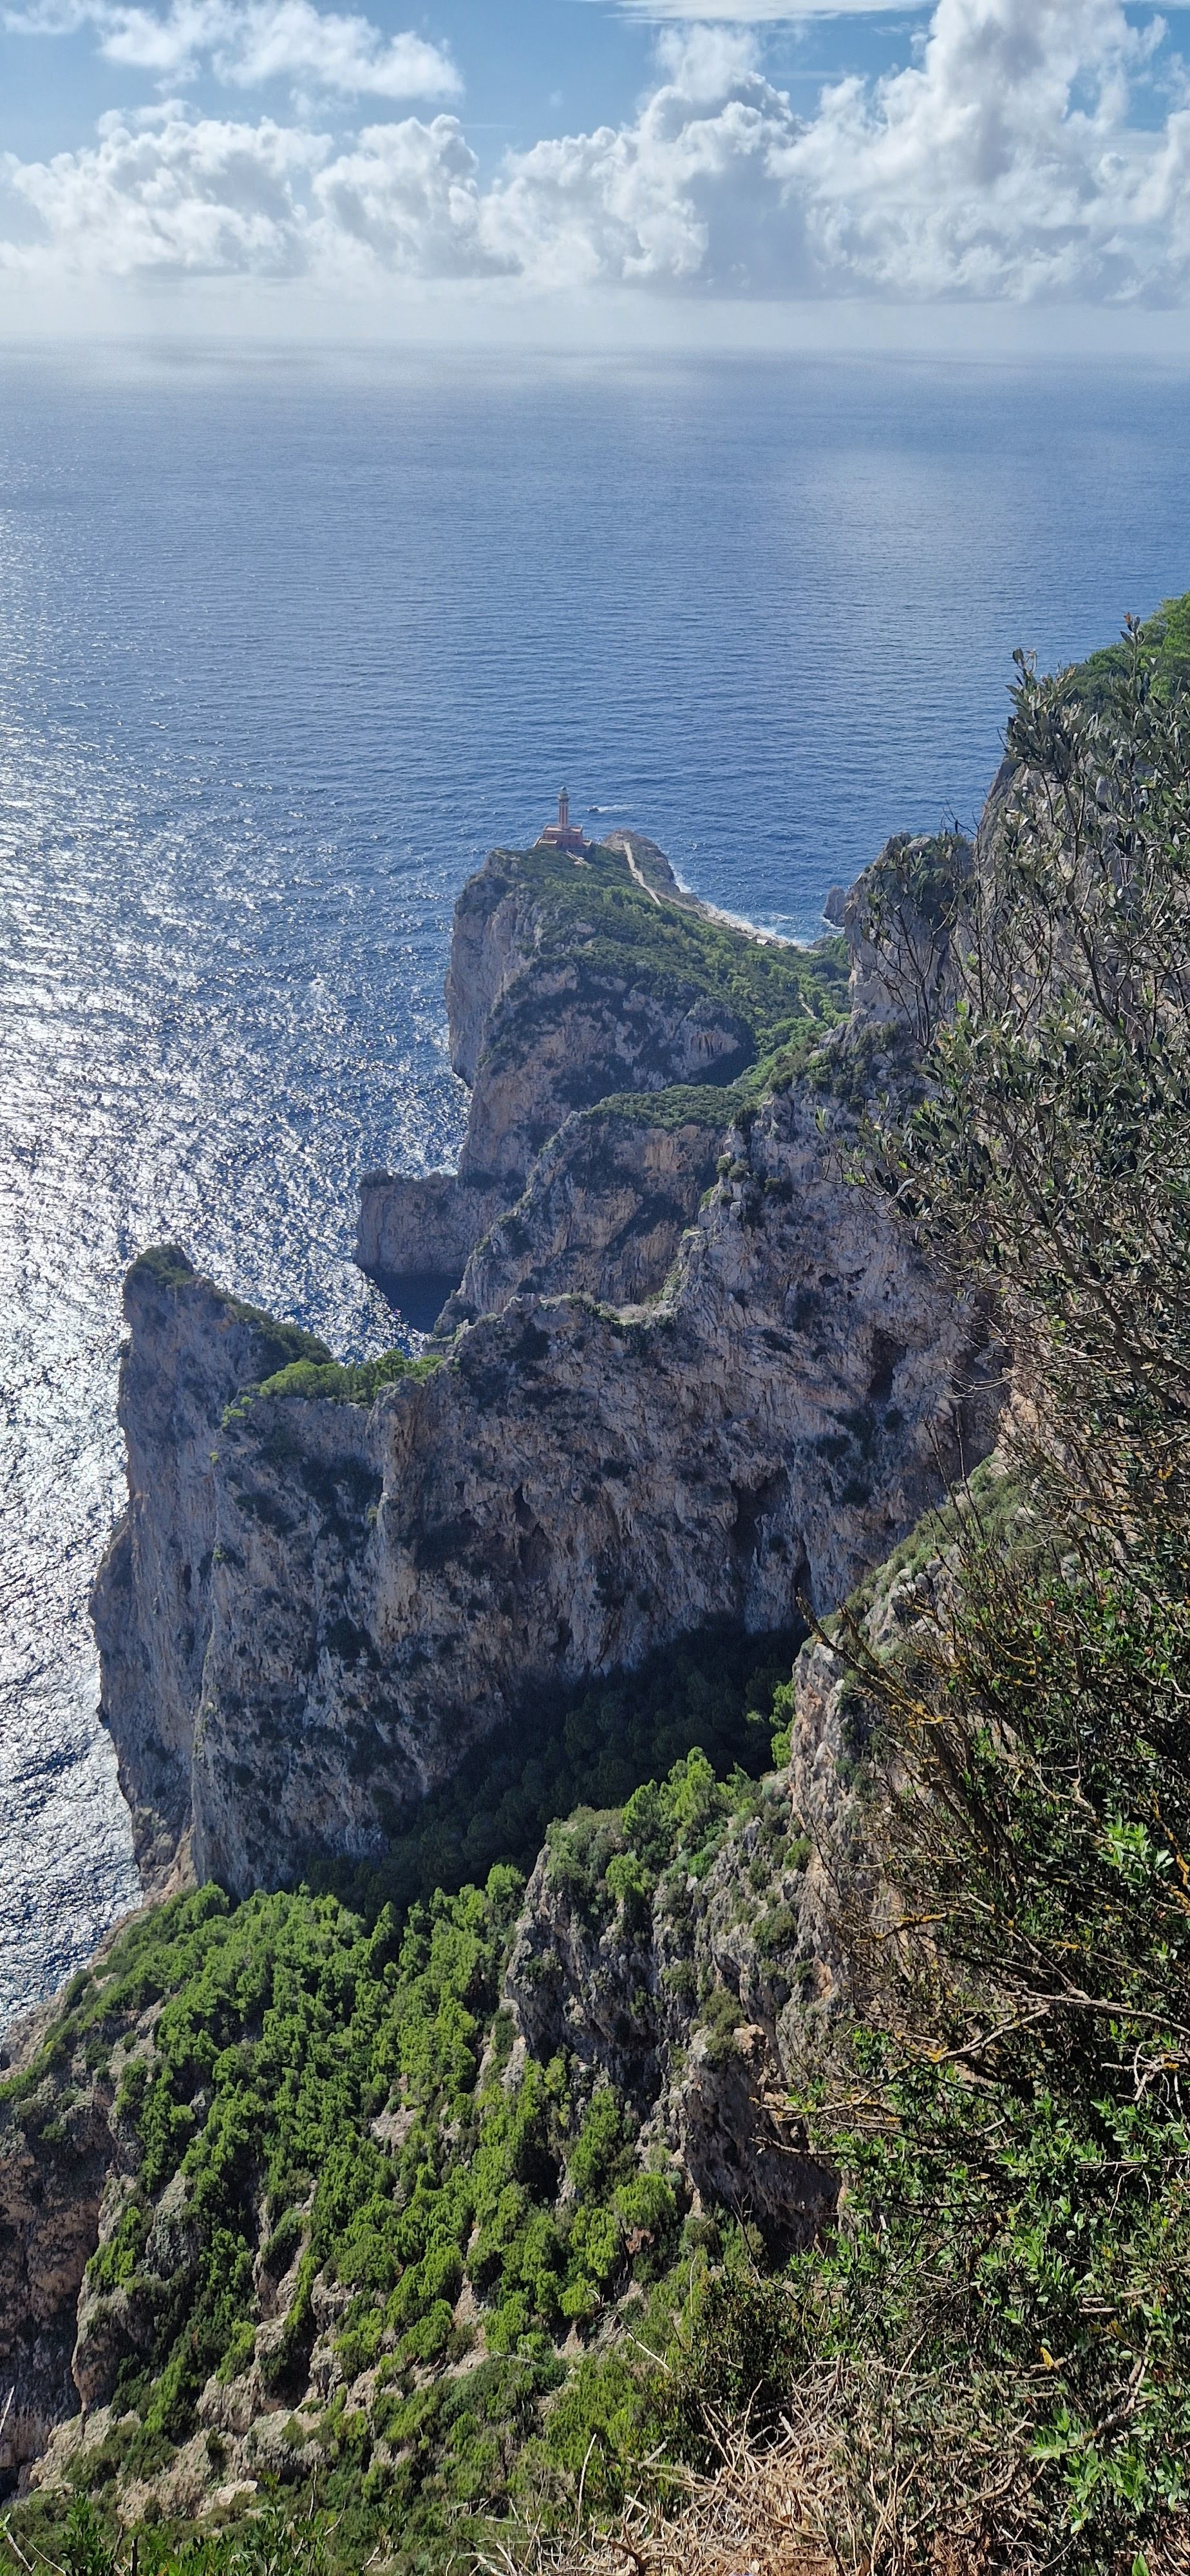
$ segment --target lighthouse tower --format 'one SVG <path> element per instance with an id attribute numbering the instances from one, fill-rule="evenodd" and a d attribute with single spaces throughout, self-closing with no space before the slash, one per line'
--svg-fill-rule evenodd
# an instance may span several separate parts
<path id="1" fill-rule="evenodd" d="M 570 822 L 568 789 L 559 790 L 557 823 L 545 827 L 539 836 L 539 844 L 579 854 L 590 846 L 580 828 Z"/>

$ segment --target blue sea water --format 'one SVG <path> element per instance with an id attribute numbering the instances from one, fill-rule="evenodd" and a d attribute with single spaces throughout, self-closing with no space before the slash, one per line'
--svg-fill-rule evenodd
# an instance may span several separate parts
<path id="1" fill-rule="evenodd" d="M 51 1989 L 136 1894 L 128 1826 L 98 1718 L 85 1590 L 121 1494 L 115 1395 L 121 1268 L 143 1242 L 173 1235 L 222 1280 L 359 1354 L 392 1340 L 391 1317 L 350 1266 L 356 1176 L 370 1165 L 429 1168 L 458 1147 L 464 1104 L 446 1059 L 441 989 L 453 897 L 488 846 L 533 838 L 565 780 L 579 817 L 633 822 L 665 846 L 685 881 L 721 906 L 792 936 L 814 935 L 827 886 L 855 875 L 889 831 L 973 818 L 997 759 L 1014 643 L 1069 660 L 1190 581 L 1188 382 L 1176 374 L 898 363 L 420 361 L 142 351 L 113 360 L 11 353 L 0 357 L 0 1515 L 0 2017 Z"/>

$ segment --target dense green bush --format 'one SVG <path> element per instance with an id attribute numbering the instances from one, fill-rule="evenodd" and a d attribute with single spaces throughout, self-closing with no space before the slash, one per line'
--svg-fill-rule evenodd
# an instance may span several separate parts
<path id="1" fill-rule="evenodd" d="M 407 1379 L 418 1380 L 432 1374 L 441 1363 L 435 1356 L 413 1359 L 398 1349 L 361 1363 L 339 1363 L 327 1356 L 323 1359 L 298 1358 L 277 1370 L 259 1385 L 245 1391 L 230 1410 L 232 1417 L 242 1414 L 255 1399 L 316 1399 L 369 1406 L 384 1387 Z"/>
<path id="2" fill-rule="evenodd" d="M 1160 701 L 1167 702 L 1190 687 L 1190 593 L 1164 601 L 1158 611 L 1138 630 L 1151 690 Z M 1132 643 L 1127 631 L 1122 641 L 1098 651 L 1061 678 L 1061 689 L 1091 709 L 1111 711 L 1131 683 Z"/>
<path id="3" fill-rule="evenodd" d="M 650 2298 L 677 2258 L 685 2202 L 680 2174 L 641 2167 L 635 2115 L 613 2090 L 577 2083 L 565 2058 L 508 2077 L 510 2026 L 498 2009 L 499 1980 L 524 1882 L 506 1860 L 489 1867 L 485 1887 L 459 1885 L 476 1842 L 462 1829 L 481 1807 L 487 1835 L 533 1859 L 555 1798 L 637 1792 L 611 1823 L 588 1894 L 601 1920 L 648 1898 L 664 1868 L 704 1869 L 768 1755 L 767 1707 L 789 1647 L 719 1634 L 545 1712 L 530 1762 L 513 1740 L 478 1755 L 469 1780 L 422 1813 L 385 1871 L 360 1874 L 357 1912 L 331 1890 L 258 1895 L 235 1906 L 215 1887 L 177 1898 L 129 1926 L 100 1967 L 76 1977 L 40 2058 L 4 2088 L 10 2115 L 45 2123 L 45 2076 L 113 2072 L 123 2135 L 138 2142 L 129 2197 L 89 2269 L 93 2293 L 129 2296 L 127 2346 L 116 2383 L 116 2426 L 78 2459 L 75 2483 L 106 2509 L 121 2479 L 151 2475 L 194 2430 L 201 2387 L 256 2366 L 267 2392 L 292 2406 L 306 2388 L 319 2281 L 344 2300 L 334 2333 L 341 2374 L 376 2373 L 374 2400 L 356 2421 L 338 2399 L 293 2419 L 292 2478 L 308 2480 L 316 2458 L 337 2565 L 396 2524 L 410 2550 L 512 2508 L 528 2484 L 548 2499 L 570 2474 L 542 2409 L 567 2377 L 556 2348 L 569 2334 L 586 2338 L 628 2290 Z M 471 2335 L 453 2314 L 465 2284 L 481 2307 L 488 2359 L 453 2380 Z M 183 2213 L 163 2255 L 152 2221 L 165 2193 Z M 284 2311 L 283 2331 L 261 2334 L 258 2280 Z M 152 2049 L 126 2061 L 123 2042 L 149 2015 Z M 394 2141 L 372 2130 L 387 2104 L 400 2116 Z M 702 1745 L 733 1770 L 723 1784 Z"/>
<path id="4" fill-rule="evenodd" d="M 51 2571 L 51 2576 L 328 2576 L 327 2518 L 310 2510 L 296 2516 L 273 2504 L 231 2530 L 189 2534 L 181 2539 L 148 2524 L 129 2537 L 108 2527 L 88 2498 L 77 2499 L 60 2528 L 42 2534 L 46 2547 L 40 2547 L 35 2528 L 25 2532 L 25 2543 L 34 2549 L 33 2565 Z M 29 2560 L 0 2523 L 0 2564 L 11 2570 L 27 2570 Z"/>
<path id="5" fill-rule="evenodd" d="M 828 936 L 808 950 L 744 936 L 739 930 L 672 903 L 659 903 L 633 879 L 622 853 L 593 846 L 580 868 L 566 853 L 539 846 L 514 857 L 518 880 L 535 894 L 539 912 L 537 955 L 547 964 L 556 956 L 572 969 L 631 978 L 646 989 L 693 1000 L 702 995 L 725 1004 L 747 1032 L 749 1060 L 767 1054 L 807 1018 L 828 1027 L 846 1006 L 847 967 L 843 940 Z M 505 1030 L 493 1029 L 493 1045 L 512 1044 L 524 1017 L 513 1001 Z"/>

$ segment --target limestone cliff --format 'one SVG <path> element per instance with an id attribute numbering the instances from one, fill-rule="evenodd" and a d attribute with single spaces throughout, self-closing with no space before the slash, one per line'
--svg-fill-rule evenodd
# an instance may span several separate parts
<path id="1" fill-rule="evenodd" d="M 472 1091 L 457 1175 L 366 1176 L 361 1193 L 358 1256 L 364 1268 L 390 1283 L 436 1275 L 456 1286 L 470 1249 L 499 1213 L 518 1199 L 535 1156 L 572 1111 L 589 1108 L 609 1094 L 728 1079 L 753 1060 L 757 1050 L 754 1015 L 724 969 L 732 948 L 707 910 L 681 892 L 662 853 L 641 835 L 617 834 L 579 860 L 540 847 L 528 853 L 495 852 L 463 891 L 456 908 L 446 989 L 451 1064 Z M 800 999 L 794 978 L 782 998 L 795 1014 Z"/>
<path id="2" fill-rule="evenodd" d="M 724 1141 L 726 1105 L 721 1092 L 690 1090 L 667 1094 L 668 1119 L 650 1115 L 648 1100 L 572 1114 L 535 1161 L 522 1199 L 483 1229 L 468 1258 L 459 1289 L 442 1310 L 436 1333 L 446 1337 L 486 1313 L 497 1313 L 516 1295 L 553 1296 L 582 1290 L 605 1304 L 635 1304 L 661 1291 L 683 1232 L 695 1222 L 703 1198 L 712 1183 Z"/>
<path id="3" fill-rule="evenodd" d="M 149 1879 L 167 1865 L 189 1821 L 194 1718 L 210 1630 L 210 1591 L 217 1531 L 212 1432 L 239 1389 L 294 1360 L 329 1361 L 331 1354 L 314 1337 L 277 1323 L 197 1276 L 184 1253 L 172 1245 L 141 1257 L 127 1274 L 123 1299 L 128 1335 L 121 1362 L 118 1411 L 127 1451 L 129 1503 L 108 1547 L 94 1590 L 92 1607 L 101 1661 L 105 1710 L 116 1712 L 121 1775 L 133 1814 L 138 1860 Z"/>
<path id="4" fill-rule="evenodd" d="M 262 1378 L 258 1325 L 186 1269 L 133 1270 L 120 1404 L 129 1440 L 130 1510 L 95 1590 L 105 1709 L 131 1802 L 175 1833 L 189 1817 L 197 1869 L 237 1891 L 289 1880 L 320 1855 L 381 1853 L 399 1810 L 454 1771 L 467 1747 L 547 1690 L 620 1668 L 717 1620 L 760 1632 L 788 1629 L 804 1596 L 825 1611 L 905 1532 L 952 1474 L 988 1446 L 996 1411 L 995 1359 L 981 1318 L 937 1285 L 882 1201 L 847 1184 L 840 1156 L 851 1132 L 849 1030 L 813 1021 L 806 966 L 699 920 L 700 958 L 751 1029 L 798 1037 L 807 1071 L 723 1097 L 724 1132 L 716 1139 L 704 1092 L 692 1118 L 681 1092 L 569 1119 L 535 1165 L 519 1208 L 475 1250 L 455 1313 L 475 1315 L 427 1372 L 394 1370 L 370 1403 L 349 1371 L 288 1369 L 227 1410 L 238 1385 Z M 524 965 L 540 875 L 531 852 L 525 878 L 503 857 L 465 889 L 452 959 L 452 1007 L 461 1061 L 507 1081 L 504 1098 L 557 1102 L 561 1087 L 560 930 L 554 917 L 539 983 Z M 608 853 L 604 911 L 582 885 L 584 932 L 603 953 L 631 931 L 636 981 L 616 1002 L 620 1073 L 647 1020 L 657 1047 L 660 1003 L 637 1014 L 642 932 L 692 937 L 690 918 L 625 878 Z M 673 1062 L 688 1072 L 691 1028 L 708 1026 L 703 996 L 676 1018 L 669 950 L 651 960 Z M 682 1233 L 717 1144 L 722 1175 Z M 632 1284 L 653 1302 L 600 1304 L 597 1292 Z M 576 1083 L 595 1078 L 580 1034 Z"/>
<path id="5" fill-rule="evenodd" d="M 396 1805 L 447 1775 L 473 1738 L 515 1713 L 530 1688 L 636 1663 L 650 1649 L 722 1617 L 761 1631 L 788 1627 L 802 1591 L 826 1609 L 902 1534 L 961 1461 L 987 1442 L 990 1415 L 979 1321 L 941 1294 L 887 1216 L 845 1185 L 832 1165 L 810 1105 L 794 1091 L 769 1102 L 731 1139 L 732 1167 L 683 1243 L 673 1283 L 657 1306 L 608 1311 L 580 1298 L 514 1300 L 464 1333 L 433 1374 L 396 1383 L 368 1406 L 268 1390 L 219 1423 L 227 1379 L 211 1373 L 199 1519 L 175 1516 L 173 1489 L 148 1461 L 148 1425 L 136 1453 L 147 1469 L 131 1509 L 154 1590 L 141 1595 L 132 1557 L 108 1563 L 97 1590 L 106 1713 L 137 1805 L 189 1723 L 195 1864 L 239 1891 L 292 1877 L 315 1851 L 380 1851 Z M 205 1643 L 170 1661 L 170 1737 L 161 1750 L 146 1736 L 140 1687 L 127 1728 L 122 1676 L 142 1668 L 158 1604 L 184 1592 L 184 1567 L 207 1558 Z M 133 1348 L 160 1325 L 132 1296 Z M 154 1371 L 139 1351 L 127 1371 Z"/>
<path id="6" fill-rule="evenodd" d="M 77 2411 L 78 2397 L 70 2366 L 77 2337 L 77 2307 L 87 2262 L 97 2245 L 101 2197 L 119 2152 L 107 2118 L 111 2098 L 91 2088 L 63 2107 L 59 2087 L 50 2076 L 21 2124 L 6 2123 L 0 2143 L 0 2382 L 13 2399 L 0 2426 L 0 2479 L 43 2450 L 54 2426 Z"/>

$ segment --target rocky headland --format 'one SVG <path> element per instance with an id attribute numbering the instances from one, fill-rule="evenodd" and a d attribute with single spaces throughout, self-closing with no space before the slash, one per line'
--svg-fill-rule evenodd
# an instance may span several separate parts
<path id="1" fill-rule="evenodd" d="M 319 1347 L 280 1354 L 266 1324 L 195 1273 L 176 1248 L 145 1255 L 129 1273 L 119 1404 L 129 1457 L 129 1505 L 94 1588 L 105 1714 L 144 1854 L 159 1866 L 189 1833 L 195 1870 L 239 1895 L 289 1882 L 327 1855 L 381 1856 L 399 1816 L 544 1692 L 636 1667 L 661 1646 L 728 1623 L 760 1638 L 832 1608 L 991 1441 L 998 1402 L 997 1354 L 982 1314 L 939 1285 L 880 1195 L 851 1186 L 844 1166 L 865 1094 L 908 1079 L 920 1031 L 897 983 L 905 926 L 878 967 L 862 880 L 848 915 L 851 993 L 839 941 L 797 952 L 722 923 L 677 894 L 657 852 L 649 885 L 622 848 L 495 854 L 459 898 L 447 985 L 452 1057 L 472 1091 L 459 1175 L 365 1183 L 360 1255 L 421 1277 L 452 1243 L 458 1277 L 424 1358 L 341 1371 Z"/>
<path id="2" fill-rule="evenodd" d="M 855 1184 L 847 1165 L 868 1100 L 911 1093 L 922 1046 L 950 991 L 943 904 L 973 862 L 965 842 L 893 842 L 846 902 L 844 934 L 798 951 L 719 919 L 681 892 L 655 846 L 628 834 L 585 852 L 497 852 L 459 897 L 447 984 L 452 1060 L 472 1093 L 459 1173 L 364 1181 L 359 1257 L 392 1285 L 437 1279 L 442 1311 L 422 1353 L 354 1366 L 219 1289 L 174 1245 L 145 1252 L 127 1275 L 120 1395 L 130 1498 L 94 1586 L 103 1696 L 148 1889 L 176 1891 L 113 1943 L 16 2050 L 0 2171 L 0 2372 L 14 2387 L 0 2458 L 49 2498 L 74 2485 L 119 2494 L 122 2515 L 233 2510 L 272 2476 L 316 2468 L 332 2425 L 358 2421 L 376 2476 L 401 2476 L 419 2388 L 499 2389 L 523 2346 L 534 2421 L 572 2361 L 688 2246 L 713 2251 L 725 2213 L 773 2263 L 815 2239 L 837 2187 L 787 2106 L 791 2072 L 813 2016 L 830 2010 L 839 1958 L 829 1875 L 847 1838 L 853 1744 L 841 1670 L 815 1645 L 771 1701 L 790 1639 L 845 1598 L 993 1442 L 1002 1357 L 984 1307 L 940 1283 L 881 1193 Z M 358 1864 L 375 1870 L 487 1741 L 517 1748 L 511 1806 L 545 1814 L 531 1759 L 563 1730 L 574 1777 L 615 1779 L 614 1799 L 555 1828 L 524 1887 L 511 1870 L 368 1933 L 337 1898 L 259 1894 Z M 717 1654 L 734 1638 L 754 1661 L 726 1723 L 746 1763 L 724 1790 L 707 1760 Z M 431 2237 L 388 2238 L 436 2171 Z M 328 1974 L 338 1996 L 323 2044 L 305 2019 Z M 363 2208 L 384 2256 L 351 2252 Z M 659 1718 L 666 1653 L 686 1678 Z M 287 2064 L 310 2107 L 294 2129 Z M 597 1753 L 615 1708 L 619 1754 Z"/>

